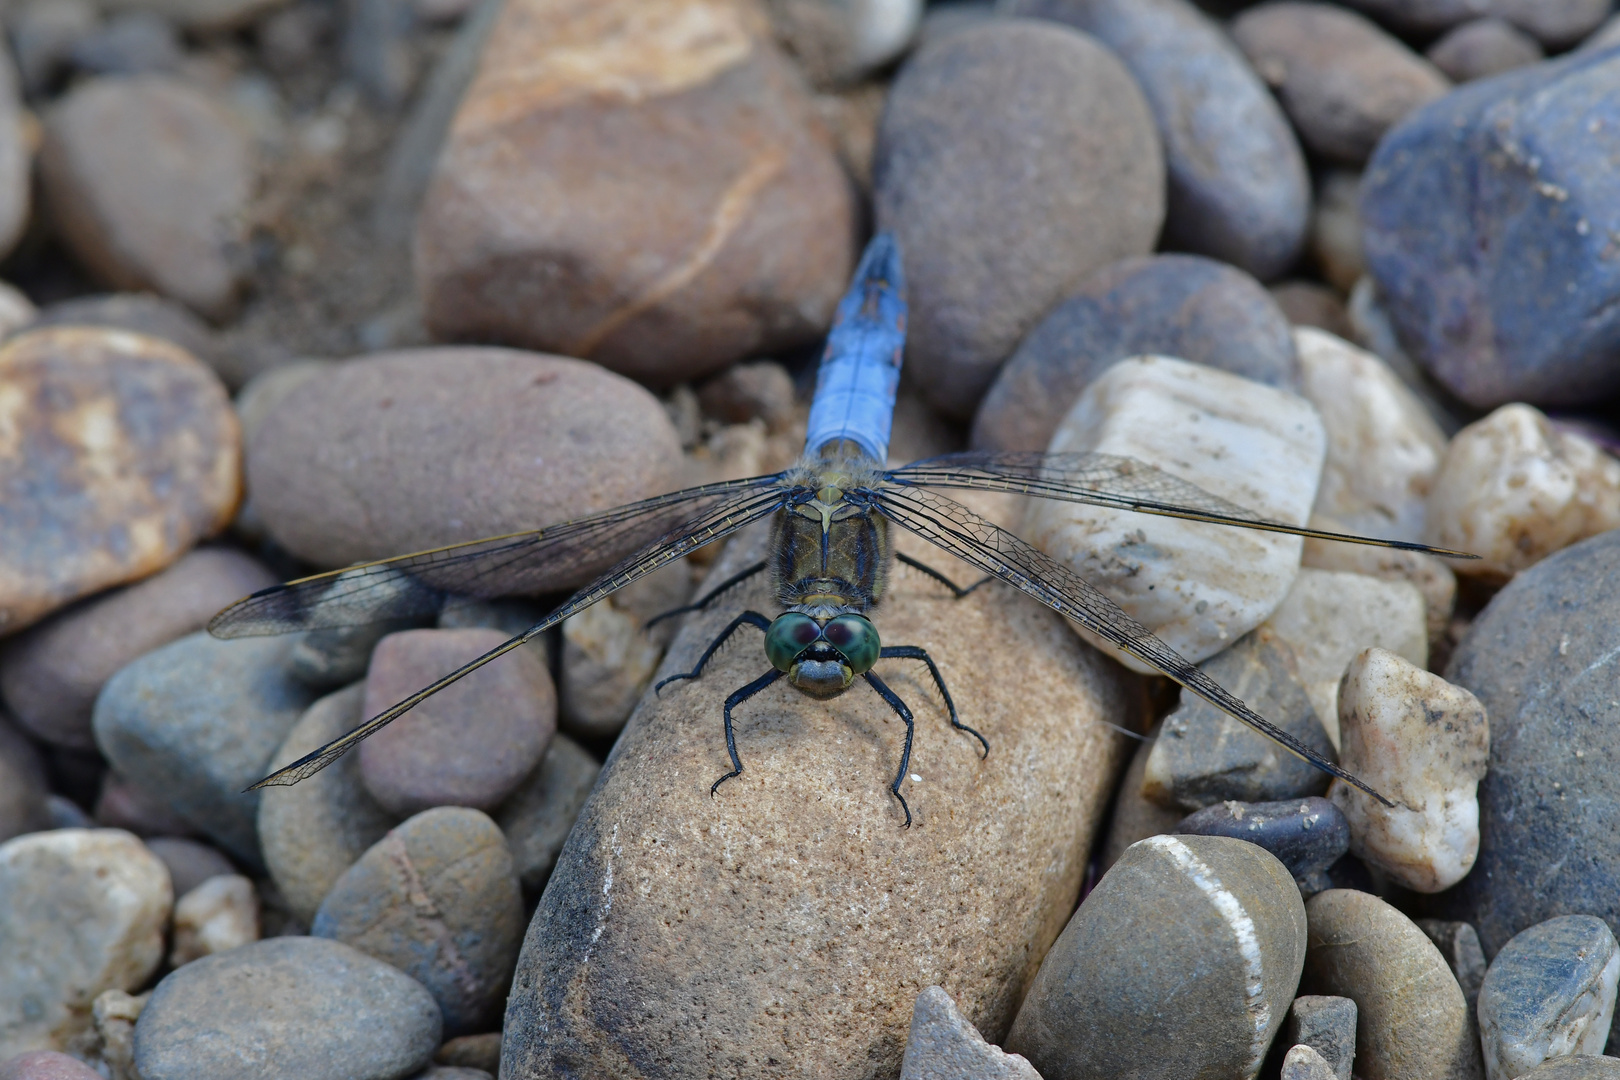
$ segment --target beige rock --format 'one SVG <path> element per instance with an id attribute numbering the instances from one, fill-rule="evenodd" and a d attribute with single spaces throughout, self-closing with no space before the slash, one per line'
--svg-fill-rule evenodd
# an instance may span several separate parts
<path id="1" fill-rule="evenodd" d="M 234 512 L 240 491 L 240 448 L 237 422 L 219 379 L 194 357 L 167 343 L 123 332 L 61 327 L 28 332 L 0 346 L 0 490 L 6 491 L 6 514 L 0 518 L 0 632 L 15 632 L 74 599 L 160 571 L 200 540 L 225 527 Z"/>
<path id="2" fill-rule="evenodd" d="M 964 1015 L 993 1041 L 1002 1035 L 1039 960 L 1074 908 L 1089 843 L 1106 803 L 1124 742 L 1095 720 L 1121 721 L 1128 703 L 1117 669 L 1075 639 L 1054 615 L 996 585 L 957 601 L 920 575 L 898 574 L 876 621 L 886 643 L 923 645 L 936 660 L 965 722 L 983 732 L 992 749 L 982 762 L 973 739 L 951 730 L 922 665 L 883 660 L 877 670 L 915 711 L 917 731 L 905 792 L 915 820 L 909 831 L 890 792 L 904 728 L 879 698 L 863 685 L 823 703 L 778 684 L 736 710 L 736 739 L 745 770 L 710 798 L 710 784 L 728 768 L 720 718 L 725 696 L 769 668 L 755 636 L 719 653 L 702 678 L 645 698 L 623 734 L 554 872 L 529 931 L 507 1008 L 502 1073 L 544 1076 L 565 1060 L 586 1075 L 624 1075 L 655 1054 L 661 1078 L 786 1074 L 825 1077 L 893 1076 L 899 1069 L 913 1001 L 928 984 L 948 984 Z M 757 582 L 682 628 L 661 673 L 683 670 L 740 608 L 767 605 L 765 585 Z M 764 538 L 757 532 L 738 537 L 710 574 L 717 583 L 761 556 Z M 900 547 L 961 580 L 971 572 L 902 535 Z"/>
<path id="3" fill-rule="evenodd" d="M 92 1006 L 93 1035 L 84 1041 L 93 1043 L 85 1056 L 102 1064 L 113 1080 L 142 1080 L 134 1066 L 134 1027 L 151 994 L 134 995 L 113 988 L 98 995 Z"/>
<path id="4" fill-rule="evenodd" d="M 1326 279 L 1342 293 L 1349 293 L 1366 273 L 1365 259 L 1361 244 L 1361 230 L 1358 207 L 1360 174 L 1344 170 L 1328 170 L 1318 183 L 1309 232 L 1309 249 Z"/>
<path id="5" fill-rule="evenodd" d="M 855 211 L 852 188 L 800 79 L 770 41 L 762 12 L 743 0 L 674 0 L 649 7 L 634 0 L 511 0 L 491 32 L 478 73 L 465 93 L 418 217 L 415 257 L 425 323 L 440 338 L 500 341 L 592 359 L 643 381 L 666 385 L 712 372 L 738 359 L 807 342 L 824 331 L 855 259 Z"/>
<path id="6" fill-rule="evenodd" d="M 38 317 L 40 311 L 27 296 L 14 286 L 0 281 L 0 338 L 6 338 L 23 329 Z"/>
<path id="7" fill-rule="evenodd" d="M 1405 581 L 1417 588 L 1423 598 L 1429 647 L 1432 651 L 1445 635 L 1455 608 L 1457 580 L 1451 561 L 1418 552 L 1306 538 L 1301 564 L 1304 568 L 1355 573 L 1387 581 Z M 1314 513 L 1309 523 L 1312 528 L 1344 533 L 1355 531 L 1340 520 Z"/>
<path id="8" fill-rule="evenodd" d="M 174 911 L 174 936 L 169 958 L 171 967 L 177 967 L 209 955 L 226 951 L 259 939 L 260 926 L 258 898 L 252 880 L 233 874 L 211 877 L 177 900 Z"/>
<path id="9" fill-rule="evenodd" d="M 1341 683 L 1338 702 L 1341 737 L 1340 764 L 1398 805 L 1391 808 L 1337 779 L 1328 793 L 1350 820 L 1353 853 L 1407 887 L 1426 894 L 1440 891 L 1460 881 L 1473 866 L 1480 845 L 1477 784 L 1485 775 L 1489 753 L 1489 723 L 1483 707 L 1472 693 L 1424 670 L 1383 648 L 1367 648 L 1351 662 Z"/>
<path id="10" fill-rule="evenodd" d="M 1269 518 L 1299 524 L 1306 521 L 1325 455 L 1325 434 L 1315 410 L 1305 399 L 1222 371 L 1165 357 L 1137 357 L 1116 364 L 1090 384 L 1060 425 L 1048 449 L 1053 453 L 1096 452 L 1134 457 Z M 1034 545 L 1073 568 L 1189 660 L 1198 662 L 1216 654 L 1259 625 L 1284 601 L 1298 570 L 1302 542 L 1299 538 L 1056 501 L 1030 499 L 1023 534 Z M 1137 672 L 1151 670 L 1107 645 L 1106 652 Z"/>
<path id="11" fill-rule="evenodd" d="M 669 619 L 647 630 L 647 620 L 685 604 L 691 593 L 691 572 L 686 562 L 676 562 L 643 578 L 621 592 L 565 620 L 561 627 L 562 649 L 559 692 L 561 721 L 566 728 L 589 738 L 615 735 L 623 726 L 652 678 L 676 627 Z"/>
<path id="12" fill-rule="evenodd" d="M 1498 580 L 1509 578 L 1548 555 L 1589 536 L 1620 527 L 1620 463 L 1584 436 L 1552 426 L 1544 415 L 1528 404 L 1507 404 L 1459 432 L 1449 444 L 1429 500 L 1425 542 L 1480 555 L 1480 561 L 1455 563 L 1457 573 Z"/>
<path id="13" fill-rule="evenodd" d="M 1301 1044 L 1290 1048 L 1284 1058 L 1281 1069 L 1280 1080 L 1337 1080 L 1332 1067 L 1323 1056 L 1310 1046 Z"/>

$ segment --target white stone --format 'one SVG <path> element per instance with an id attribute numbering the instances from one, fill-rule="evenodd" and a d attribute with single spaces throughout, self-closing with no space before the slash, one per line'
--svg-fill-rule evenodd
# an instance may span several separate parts
<path id="1" fill-rule="evenodd" d="M 1023 1055 L 1007 1053 L 986 1041 L 979 1032 L 961 1013 L 948 993 L 941 987 L 931 986 L 924 989 L 915 1003 L 908 1039 L 901 1066 L 901 1080 L 1041 1080 L 1040 1075 Z"/>
<path id="2" fill-rule="evenodd" d="M 923 15 L 924 0 L 766 0 L 776 34 L 795 57 L 813 84 L 824 87 L 850 83 L 901 55 L 915 38 Z"/>
<path id="3" fill-rule="evenodd" d="M 1289 1049 L 1284 1059 L 1281 1069 L 1280 1080 L 1336 1080 L 1336 1076 L 1331 1065 L 1320 1053 L 1310 1046 L 1299 1044 Z"/>
<path id="4" fill-rule="evenodd" d="M 1293 336 L 1301 370 L 1301 391 L 1319 410 L 1327 435 L 1327 455 L 1314 510 L 1344 524 L 1348 531 L 1386 539 L 1417 541 L 1422 537 L 1427 498 L 1446 446 L 1446 438 L 1425 408 L 1382 359 L 1325 331 L 1311 327 L 1294 327 Z"/>
<path id="5" fill-rule="evenodd" d="M 1457 580 L 1449 560 L 1413 551 L 1369 546 L 1306 538 L 1302 560 L 1302 567 L 1358 573 L 1387 581 L 1407 581 L 1417 588 L 1424 598 L 1428 639 L 1431 649 L 1445 634 L 1455 607 Z M 1343 522 L 1314 512 L 1309 523 L 1312 528 L 1336 532 L 1355 531 Z"/>
<path id="6" fill-rule="evenodd" d="M 1620 463 L 1584 436 L 1554 428 L 1539 411 L 1525 404 L 1509 404 L 1461 430 L 1450 443 L 1430 495 L 1425 542 L 1478 555 L 1480 561 L 1456 563 L 1455 572 L 1504 580 L 1566 546 L 1592 535 L 1620 527 Z"/>
<path id="7" fill-rule="evenodd" d="M 15 287 L 6 282 L 0 282 L 0 339 L 10 336 L 29 324 L 38 316 L 38 309 L 28 297 Z"/>
<path id="8" fill-rule="evenodd" d="M 131 833 L 113 829 L 63 829 L 23 835 L 0 845 L 0 1062 L 29 1050 L 60 1049 L 90 1030 L 92 1004 L 104 990 L 137 990 L 156 969 L 163 956 L 164 935 L 173 902 L 169 873 L 163 863 Z"/>
<path id="9" fill-rule="evenodd" d="M 1118 362 L 1088 387 L 1058 427 L 1048 450 L 1055 453 L 1098 452 L 1136 458 L 1271 519 L 1303 526 L 1307 520 L 1326 453 L 1326 435 L 1315 409 L 1301 397 L 1206 366 L 1154 355 Z M 1030 499 L 1023 534 L 1031 543 L 1075 570 L 1193 663 L 1214 655 L 1266 620 L 1283 600 L 1298 573 L 1302 541 L 1297 537 L 1069 503 Z M 1083 637 L 1138 672 L 1152 670 L 1082 631 Z"/>
<path id="10" fill-rule="evenodd" d="M 1295 648 L 1301 678 L 1333 745 L 1340 746 L 1338 694 L 1340 681 L 1347 665 L 1365 648 L 1376 646 L 1393 652 L 1419 667 L 1427 667 L 1428 641 L 1424 596 L 1408 581 L 1382 580 L 1362 574 L 1302 568 L 1288 595 L 1266 623 Z"/>
<path id="11" fill-rule="evenodd" d="M 208 878 L 178 900 L 174 912 L 174 941 L 169 960 L 171 966 L 177 968 L 197 959 L 239 947 L 259 939 L 260 925 L 258 896 L 252 881 L 244 876 L 232 874 Z"/>
<path id="12" fill-rule="evenodd" d="M 1339 764 L 1395 803 L 1387 808 L 1359 790 L 1336 778 L 1328 795 L 1345 813 L 1351 827 L 1351 849 L 1361 860 L 1381 868 L 1394 880 L 1418 892 L 1436 893 L 1460 881 L 1474 865 L 1480 843 L 1477 786 L 1487 770 L 1490 729 L 1484 708 L 1474 695 L 1384 649 L 1368 648 L 1349 665 L 1340 687 L 1339 714 L 1342 741 Z"/>

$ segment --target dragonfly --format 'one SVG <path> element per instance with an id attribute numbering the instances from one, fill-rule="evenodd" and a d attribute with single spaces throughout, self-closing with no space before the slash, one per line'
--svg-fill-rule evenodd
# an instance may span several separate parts
<path id="1" fill-rule="evenodd" d="M 862 680 L 905 724 L 899 768 L 889 789 L 911 825 L 911 811 L 902 791 L 913 749 L 915 715 L 875 669 L 882 660 L 924 664 L 955 730 L 974 739 L 987 758 L 990 743 L 960 719 L 941 668 L 921 646 L 883 644 L 871 616 L 882 601 L 894 561 L 910 565 L 964 596 L 972 590 L 893 548 L 894 528 L 904 529 L 1057 612 L 1328 773 L 1391 805 L 1382 795 L 1247 706 L 1070 568 L 942 493 L 953 489 L 1007 492 L 1234 527 L 1465 558 L 1474 556 L 1415 543 L 1326 532 L 1266 518 L 1138 459 L 1097 453 L 959 452 L 885 468 L 908 318 L 901 253 L 892 233 L 872 238 L 838 307 L 819 366 L 804 455 L 793 467 L 768 475 L 691 487 L 536 530 L 459 543 L 306 577 L 256 592 L 215 615 L 208 630 L 221 638 L 332 629 L 435 614 L 454 599 L 555 593 L 572 582 L 587 582 L 539 622 L 252 786 L 290 785 L 313 775 L 426 699 L 639 579 L 762 520 L 772 519 L 768 556 L 669 616 L 704 609 L 748 578 L 768 572 L 780 614 L 743 611 L 709 644 L 692 669 L 664 679 L 655 689 L 700 676 L 713 655 L 745 627 L 761 630 L 768 670 L 724 699 L 723 734 L 731 769 L 712 783 L 710 795 L 745 769 L 736 744 L 733 710 L 780 681 L 813 698 L 835 698 Z"/>

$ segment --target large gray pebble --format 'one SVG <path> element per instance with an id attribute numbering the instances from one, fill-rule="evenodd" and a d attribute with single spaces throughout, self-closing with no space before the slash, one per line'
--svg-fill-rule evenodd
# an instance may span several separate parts
<path id="1" fill-rule="evenodd" d="M 1549 919 L 1514 936 L 1493 959 L 1479 994 L 1478 1016 L 1487 1080 L 1513 1080 L 1552 1057 L 1601 1053 L 1614 1017 L 1617 981 L 1620 977 L 1620 947 L 1605 922 L 1591 915 L 1566 915 Z"/>
<path id="2" fill-rule="evenodd" d="M 97 743 L 112 764 L 150 794 L 161 799 L 248 868 L 263 865 L 255 825 L 259 796 L 243 790 L 263 776 L 270 757 L 315 695 L 285 673 L 286 641 L 272 637 L 219 641 L 199 631 L 142 657 L 113 675 L 96 701 L 93 722 Z"/>
<path id="3" fill-rule="evenodd" d="M 1165 145 L 1169 186 L 1163 245 L 1205 254 L 1235 265 L 1265 280 L 1286 271 L 1298 255 L 1307 224 L 1311 193 L 1303 153 L 1275 100 L 1222 29 L 1185 0 L 1003 0 L 1000 11 L 1053 19 L 1094 35 L 1124 61 L 1148 98 Z"/>
<path id="4" fill-rule="evenodd" d="M 134 1035 L 135 1065 L 143 1080 L 285 1080 L 395 1080 L 427 1065 L 440 1039 L 442 1019 L 429 991 L 401 971 L 339 942 L 307 937 L 284 937 L 265 940 L 185 965 L 162 980 L 139 1016 Z"/>
<path id="5" fill-rule="evenodd" d="M 538 768 L 494 813 L 511 849 L 517 873 L 526 894 L 538 897 L 601 769 L 596 760 L 573 740 L 562 734 L 554 736 Z"/>
<path id="6" fill-rule="evenodd" d="M 901 1067 L 900 1080 L 1042 1080 L 1034 1068 L 1020 1055 L 1006 1053 L 987 1042 L 974 1026 L 961 1013 L 948 993 L 938 985 L 923 989 L 916 1002 Z"/>
<path id="7" fill-rule="evenodd" d="M 1097 267 L 1151 250 L 1165 215 L 1165 165 L 1156 127 L 1146 100 L 1123 64 L 1093 39 L 1047 21 L 992 19 L 929 43 L 905 65 L 890 94 L 878 134 L 874 170 L 877 224 L 895 233 L 906 260 L 910 312 L 908 361 L 928 402 L 952 416 L 969 417 L 1001 362 L 1040 315 Z"/>

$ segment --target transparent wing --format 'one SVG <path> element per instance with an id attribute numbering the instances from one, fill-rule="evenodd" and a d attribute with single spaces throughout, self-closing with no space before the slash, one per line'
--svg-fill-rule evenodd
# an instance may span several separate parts
<path id="1" fill-rule="evenodd" d="M 791 498 L 792 488 L 774 486 L 764 489 L 755 487 L 697 513 L 660 539 L 638 551 L 574 594 L 569 600 L 538 623 L 380 713 L 353 730 L 252 785 L 251 790 L 267 786 L 289 786 L 312 775 L 427 698 L 634 581 L 777 510 Z"/>
<path id="2" fill-rule="evenodd" d="M 446 546 L 316 575 L 264 589 L 224 609 L 207 626 L 214 637 L 233 638 L 362 625 L 392 619 L 433 616 L 449 594 L 477 598 L 555 593 L 603 573 L 620 558 L 659 539 L 696 516 L 750 503 L 764 490 L 778 491 L 779 474 L 685 489 L 541 529 Z"/>
<path id="3" fill-rule="evenodd" d="M 1357 786 L 1389 806 L 1393 803 L 1258 714 L 1140 624 L 1098 589 L 1056 560 L 943 495 L 918 489 L 888 488 L 860 492 L 877 511 L 904 528 L 1015 587 L 1159 671 L 1218 708 L 1277 741 L 1318 768 Z"/>
<path id="4" fill-rule="evenodd" d="M 1032 496 L 1328 540 L 1422 552 L 1448 558 L 1475 559 L 1479 556 L 1406 541 L 1379 539 L 1312 529 L 1269 519 L 1144 462 L 1128 457 L 1096 453 L 1068 454 L 993 451 L 950 454 L 917 462 L 884 474 L 889 482 L 905 486 L 1009 491 Z"/>

